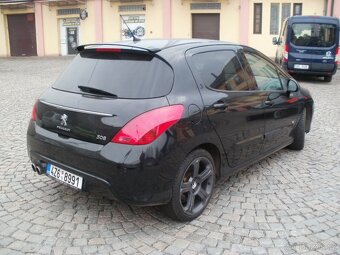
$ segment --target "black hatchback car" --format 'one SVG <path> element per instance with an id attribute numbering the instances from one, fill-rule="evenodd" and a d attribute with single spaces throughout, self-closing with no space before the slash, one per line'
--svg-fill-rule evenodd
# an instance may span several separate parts
<path id="1" fill-rule="evenodd" d="M 301 87 L 291 77 L 264 55 L 249 47 L 209 40 L 146 40 L 138 42 L 124 42 L 109 44 L 86 45 L 78 47 L 78 54 L 70 65 L 57 81 L 42 94 L 34 106 L 27 134 L 28 151 L 34 171 L 46 175 L 81 191 L 90 183 L 107 187 L 116 199 L 135 205 L 164 205 L 165 211 L 172 217 L 181 221 L 192 220 L 201 214 L 211 198 L 216 180 L 247 166 L 285 147 L 298 150 L 303 149 L 305 136 L 310 130 L 313 111 L 313 100 L 309 92 Z"/>

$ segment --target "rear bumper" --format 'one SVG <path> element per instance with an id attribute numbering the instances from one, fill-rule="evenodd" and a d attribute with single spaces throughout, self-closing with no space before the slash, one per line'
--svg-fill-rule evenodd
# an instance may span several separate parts
<path id="1" fill-rule="evenodd" d="M 171 198 L 173 181 L 176 175 L 176 171 L 185 154 L 180 150 L 178 146 L 173 146 L 174 142 L 164 134 L 160 138 L 150 145 L 144 146 L 133 146 L 111 143 L 104 145 L 90 143 L 71 138 L 63 138 L 54 133 L 41 128 L 31 121 L 29 127 L 27 135 L 27 143 L 28 153 L 32 163 L 38 165 L 46 172 L 46 167 L 47 163 L 53 164 L 65 170 L 80 176 L 84 178 L 84 188 L 95 186 L 106 187 L 112 194 L 114 199 L 120 200 L 133 205 L 154 205 L 167 203 Z"/>
<path id="2" fill-rule="evenodd" d="M 286 63 L 283 63 L 283 69 L 287 71 L 292 74 L 303 74 L 321 76 L 328 76 L 333 75 L 336 73 L 337 69 L 337 65 L 335 64 L 313 64 L 312 68 L 307 70 L 297 69 L 294 68 L 294 64 L 303 64 L 305 63 L 295 62 L 290 62 Z"/>

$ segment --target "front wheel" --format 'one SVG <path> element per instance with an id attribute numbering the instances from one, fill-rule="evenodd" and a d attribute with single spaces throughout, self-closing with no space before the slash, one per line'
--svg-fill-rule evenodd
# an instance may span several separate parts
<path id="1" fill-rule="evenodd" d="M 172 218 L 179 221 L 190 221 L 201 215 L 209 202 L 212 195 L 215 182 L 215 167 L 213 159 L 207 151 L 202 149 L 197 149 L 189 154 L 185 159 L 181 165 L 173 185 L 172 198 L 170 202 L 165 207 L 166 213 Z"/>

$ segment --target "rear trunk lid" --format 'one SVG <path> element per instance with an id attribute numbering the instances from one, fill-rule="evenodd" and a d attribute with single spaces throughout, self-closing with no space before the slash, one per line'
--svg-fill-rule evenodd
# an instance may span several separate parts
<path id="1" fill-rule="evenodd" d="M 149 110 L 168 105 L 166 95 L 171 91 L 173 80 L 173 72 L 170 66 L 156 55 L 145 52 L 135 51 L 123 52 L 119 50 L 100 50 L 93 49 L 81 51 L 52 87 L 47 90 L 40 98 L 37 109 L 37 125 L 43 128 L 56 133 L 65 139 L 74 138 L 98 144 L 105 144 L 111 141 L 115 134 L 131 119 Z"/>

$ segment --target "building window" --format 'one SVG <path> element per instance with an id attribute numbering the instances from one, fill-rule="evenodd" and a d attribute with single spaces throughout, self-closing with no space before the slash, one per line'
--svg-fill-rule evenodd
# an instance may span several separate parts
<path id="1" fill-rule="evenodd" d="M 220 10 L 221 8 L 221 3 L 191 3 L 190 7 L 192 11 L 193 10 L 198 10 L 203 9 L 210 10 L 208 9 L 214 10 L 212 9 Z"/>
<path id="2" fill-rule="evenodd" d="M 294 17 L 296 15 L 302 15 L 302 3 L 294 3 L 293 6 L 293 13 Z"/>
<path id="3" fill-rule="evenodd" d="M 282 8 L 281 23 L 282 24 L 285 19 L 291 16 L 291 3 L 282 3 Z"/>
<path id="4" fill-rule="evenodd" d="M 254 15 L 253 32 L 255 34 L 261 34 L 262 32 L 262 3 L 254 3 Z"/>
<path id="5" fill-rule="evenodd" d="M 278 34 L 279 26 L 279 3 L 271 3 L 270 20 L 270 34 L 272 35 L 276 35 Z"/>

